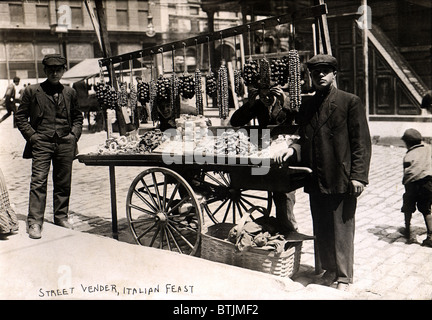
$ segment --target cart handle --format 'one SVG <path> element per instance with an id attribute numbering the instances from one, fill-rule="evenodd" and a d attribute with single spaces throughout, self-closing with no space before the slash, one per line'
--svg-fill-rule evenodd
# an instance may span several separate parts
<path id="1" fill-rule="evenodd" d="M 313 173 L 312 172 L 312 170 L 310 168 L 306 167 L 292 166 L 288 166 L 288 169 L 292 170 L 299 171 L 309 174 Z"/>

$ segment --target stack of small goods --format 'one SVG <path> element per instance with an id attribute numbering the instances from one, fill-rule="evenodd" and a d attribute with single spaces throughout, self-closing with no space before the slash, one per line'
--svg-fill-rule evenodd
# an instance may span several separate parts
<path id="1" fill-rule="evenodd" d="M 205 116 L 200 115 L 196 116 L 192 115 L 188 115 L 182 114 L 179 118 L 175 120 L 176 124 L 176 130 L 177 132 L 176 137 L 176 141 L 180 140 L 185 141 L 197 143 L 199 141 L 206 138 L 208 135 L 208 128 L 209 120 L 204 117 Z"/>
<path id="2" fill-rule="evenodd" d="M 117 137 L 113 137 L 106 140 L 104 144 L 99 146 L 97 153 L 101 155 L 130 154 L 146 154 L 150 153 L 166 140 L 166 136 L 158 129 L 154 129 L 146 132 L 142 136 L 132 135 L 133 134 Z"/>
<path id="3" fill-rule="evenodd" d="M 229 130 L 224 132 L 219 136 L 215 137 L 211 139 L 207 137 L 197 142 L 194 152 L 196 153 L 200 153 L 204 155 L 239 156 L 249 157 L 252 156 L 258 156 L 258 148 L 255 144 L 251 143 L 248 136 L 244 132 L 240 131 Z"/>
<path id="4" fill-rule="evenodd" d="M 229 130 L 224 132 L 221 136 L 217 137 L 214 144 L 214 150 L 215 154 L 220 155 L 227 155 L 234 156 L 232 155 L 249 156 L 256 155 L 258 151 L 257 147 L 249 141 L 249 137 L 242 131 L 237 131 Z"/>

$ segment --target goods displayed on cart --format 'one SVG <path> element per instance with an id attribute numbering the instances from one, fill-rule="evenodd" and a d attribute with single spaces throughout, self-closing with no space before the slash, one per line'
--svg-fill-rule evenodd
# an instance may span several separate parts
<path id="1" fill-rule="evenodd" d="M 275 153 L 288 147 L 299 139 L 298 135 L 281 134 L 275 139 L 267 142 L 268 136 L 263 136 L 260 141 L 257 136 L 253 140 L 244 130 L 224 129 L 220 129 L 221 134 L 214 135 L 208 128 L 208 119 L 202 116 L 182 115 L 176 121 L 176 129 L 168 130 L 165 133 L 158 129 L 154 129 L 147 131 L 142 135 L 138 135 L 136 132 L 122 136 L 109 138 L 92 153 L 104 155 L 109 154 L 128 154 L 171 153 L 184 155 L 193 152 L 195 155 L 236 156 L 270 158 Z"/>

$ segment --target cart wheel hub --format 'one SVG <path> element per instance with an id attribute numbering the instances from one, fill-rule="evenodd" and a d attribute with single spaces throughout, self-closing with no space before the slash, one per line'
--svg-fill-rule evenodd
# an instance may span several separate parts
<path id="1" fill-rule="evenodd" d="M 162 223 L 167 221 L 167 217 L 165 213 L 163 212 L 158 212 L 156 215 L 155 219 L 157 220 L 155 221 L 161 222 L 162 222 Z"/>
<path id="2" fill-rule="evenodd" d="M 238 189 L 229 189 L 230 198 L 232 199 L 236 199 L 240 198 L 241 194 L 241 191 Z"/>

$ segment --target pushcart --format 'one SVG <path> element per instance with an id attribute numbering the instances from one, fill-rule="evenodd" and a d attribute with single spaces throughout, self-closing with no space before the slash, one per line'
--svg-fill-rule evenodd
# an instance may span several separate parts
<path id="1" fill-rule="evenodd" d="M 236 155 L 217 155 L 207 156 L 204 164 L 201 158 L 188 156 L 185 152 L 172 164 L 166 154 L 153 152 L 146 154 L 78 154 L 78 161 L 90 166 L 108 166 L 110 173 L 112 228 L 114 238 L 118 238 L 117 219 L 115 166 L 133 166 L 146 167 L 132 181 L 127 193 L 126 206 L 127 223 L 137 244 L 196 256 L 200 243 L 200 235 L 209 225 L 228 222 L 235 223 L 252 207 L 257 206 L 264 207 L 268 212 L 272 211 L 272 192 L 289 192 L 300 188 L 311 172 L 310 168 L 295 166 L 279 167 L 273 160 L 264 158 L 244 157 Z M 253 174 L 253 170 L 262 169 L 266 174 Z"/>

